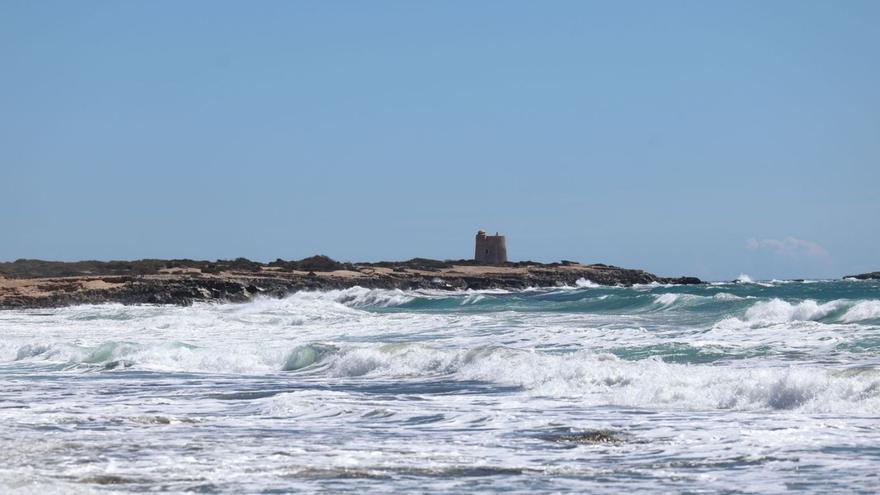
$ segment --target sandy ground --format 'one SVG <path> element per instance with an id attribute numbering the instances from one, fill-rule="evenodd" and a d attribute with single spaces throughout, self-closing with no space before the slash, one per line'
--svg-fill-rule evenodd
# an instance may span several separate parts
<path id="1" fill-rule="evenodd" d="M 20 296 L 37 297 L 49 295 L 56 292 L 63 291 L 105 290 L 124 285 L 121 283 L 110 283 L 101 279 L 105 277 L 74 277 L 30 279 L 13 279 L 0 276 L 0 296 Z"/>
<path id="2" fill-rule="evenodd" d="M 158 269 L 159 273 L 168 274 L 173 274 L 194 273 L 200 273 L 200 270 L 197 268 L 183 267 L 178 268 L 168 268 Z"/>
<path id="3" fill-rule="evenodd" d="M 506 274 L 510 275 L 517 274 L 525 274 L 529 272 L 529 267 L 514 267 L 492 266 L 460 266 L 456 265 L 451 268 L 442 269 L 439 273 L 441 274 L 445 273 L 469 276 L 477 276 L 491 274 L 496 274 L 501 275 Z M 436 275 L 437 275 L 437 272 L 430 272 Z"/>

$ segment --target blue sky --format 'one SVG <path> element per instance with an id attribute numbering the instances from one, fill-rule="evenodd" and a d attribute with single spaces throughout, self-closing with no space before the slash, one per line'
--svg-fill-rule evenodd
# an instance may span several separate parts
<path id="1" fill-rule="evenodd" d="M 293 259 L 321 252 L 342 260 L 470 257 L 477 228 L 506 233 L 511 259 L 548 261 L 570 259 L 643 268 L 660 274 L 729 279 L 744 271 L 755 278 L 833 276 L 880 269 L 880 62 L 880 1 L 668 2 L 432 2 L 2 1 L 0 10 L 0 259 L 126 259 L 150 257 Z"/>

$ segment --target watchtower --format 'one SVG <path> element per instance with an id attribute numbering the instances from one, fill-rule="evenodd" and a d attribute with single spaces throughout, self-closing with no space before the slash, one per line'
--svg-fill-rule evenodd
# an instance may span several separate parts
<path id="1" fill-rule="evenodd" d="M 507 258 L 506 237 L 497 233 L 493 236 L 487 236 L 484 230 L 479 230 L 476 235 L 475 246 L 475 261 L 487 264 L 501 264 L 507 262 Z"/>

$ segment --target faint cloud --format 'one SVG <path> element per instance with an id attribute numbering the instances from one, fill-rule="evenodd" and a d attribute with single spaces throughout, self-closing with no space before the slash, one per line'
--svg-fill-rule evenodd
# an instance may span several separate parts
<path id="1" fill-rule="evenodd" d="M 828 256 L 827 250 L 817 243 L 813 241 L 801 239 L 789 236 L 783 239 L 761 239 L 751 238 L 746 240 L 746 244 L 747 248 L 753 251 L 764 250 L 768 250 L 779 256 L 788 257 L 810 257 L 819 258 Z"/>

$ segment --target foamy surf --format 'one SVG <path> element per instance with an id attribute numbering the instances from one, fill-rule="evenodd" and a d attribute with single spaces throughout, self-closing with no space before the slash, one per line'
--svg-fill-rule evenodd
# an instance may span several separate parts
<path id="1" fill-rule="evenodd" d="M 875 422 L 880 410 L 880 286 L 863 282 L 776 283 L 723 283 L 689 286 L 601 287 L 588 283 L 520 291 L 412 291 L 359 288 L 297 293 L 282 299 L 260 298 L 241 305 L 196 304 L 190 307 L 100 305 L 0 313 L 0 490 L 15 492 L 25 485 L 39 491 L 72 492 L 110 487 L 125 492 L 160 485 L 176 492 L 367 491 L 389 486 L 400 492 L 477 491 L 479 484 L 514 492 L 535 490 L 535 482 L 551 491 L 592 492 L 628 490 L 636 471 L 647 486 L 665 486 L 671 491 L 767 491 L 763 476 L 772 468 L 794 484 L 808 475 L 845 479 L 851 488 L 874 475 L 869 456 L 880 439 Z M 30 473 L 25 481 L 6 476 L 9 470 Z"/>

